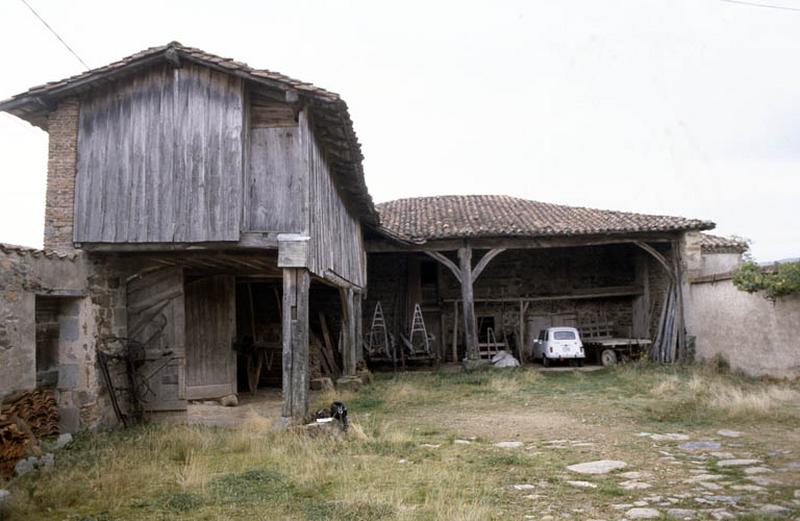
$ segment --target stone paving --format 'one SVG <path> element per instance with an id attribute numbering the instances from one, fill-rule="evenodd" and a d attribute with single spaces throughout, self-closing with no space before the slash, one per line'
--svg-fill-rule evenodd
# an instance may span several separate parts
<path id="1" fill-rule="evenodd" d="M 790 450 L 771 451 L 752 443 L 747 433 L 730 430 L 720 430 L 710 435 L 683 433 L 640 433 L 634 437 L 652 439 L 653 468 L 638 468 L 626 461 L 610 459 L 596 459 L 565 466 L 562 480 L 568 488 L 558 489 L 561 497 L 554 497 L 546 483 L 539 487 L 530 484 L 513 486 L 516 490 L 537 491 L 524 497 L 531 502 L 531 510 L 523 519 L 555 520 L 559 519 L 624 520 L 643 519 L 716 520 L 735 519 L 745 515 L 749 519 L 783 519 L 800 520 L 800 459 L 800 446 L 797 455 Z M 551 440 L 541 443 L 546 448 L 592 447 L 594 443 L 583 440 Z M 625 494 L 617 497 L 590 496 L 600 487 L 607 486 L 610 478 Z M 581 508 L 559 509 L 556 504 L 569 504 L 569 489 L 580 495 Z M 525 444 L 496 443 L 497 447 L 520 448 Z"/>

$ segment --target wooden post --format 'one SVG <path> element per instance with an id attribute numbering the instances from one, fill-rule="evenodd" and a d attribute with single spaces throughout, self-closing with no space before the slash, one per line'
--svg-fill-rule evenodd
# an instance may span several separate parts
<path id="1" fill-rule="evenodd" d="M 364 352 L 362 343 L 363 339 L 363 328 L 362 301 L 363 293 L 358 292 L 354 294 L 353 304 L 355 339 L 356 364 L 364 361 Z"/>
<path id="2" fill-rule="evenodd" d="M 525 313 L 523 300 L 519 300 L 519 332 L 517 344 L 518 352 L 518 358 L 521 364 L 525 362 L 524 357 L 525 350 L 524 327 L 524 315 Z"/>
<path id="3" fill-rule="evenodd" d="M 342 352 L 343 376 L 355 376 L 357 355 L 356 350 L 355 330 L 354 293 L 353 288 L 340 288 L 340 298 L 342 306 Z"/>
<path id="4" fill-rule="evenodd" d="M 457 363 L 458 359 L 457 351 L 458 335 L 458 319 L 459 321 L 458 312 L 458 302 L 454 300 L 453 304 L 454 310 L 454 324 L 453 328 L 452 349 L 452 361 Z"/>
<path id="5" fill-rule="evenodd" d="M 282 345 L 283 349 L 282 366 L 283 370 L 282 379 L 283 397 L 282 416 L 288 420 L 301 421 L 307 412 L 309 380 L 308 369 L 309 292 L 310 279 L 308 270 L 301 268 L 283 268 L 283 277 Z"/>
<path id="6" fill-rule="evenodd" d="M 472 255 L 472 250 L 470 246 L 466 245 L 458 249 L 458 254 L 460 266 L 463 309 L 466 356 L 467 360 L 479 360 L 477 328 L 474 306 L 472 267 L 471 263 Z"/>

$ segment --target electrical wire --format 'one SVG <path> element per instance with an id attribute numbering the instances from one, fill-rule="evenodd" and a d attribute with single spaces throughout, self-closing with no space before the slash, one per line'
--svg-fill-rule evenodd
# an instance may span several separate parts
<path id="1" fill-rule="evenodd" d="M 750 2 L 742 0 L 720 0 L 720 1 L 750 6 L 757 7 L 769 8 L 774 9 L 791 11 L 800 12 L 800 8 L 796 8 L 787 6 L 765 4 L 754 2 Z"/>
<path id="2" fill-rule="evenodd" d="M 81 58 L 64 40 L 35 10 L 26 0 L 20 0 L 43 24 L 66 48 L 87 70 L 91 68 L 81 59 Z"/>

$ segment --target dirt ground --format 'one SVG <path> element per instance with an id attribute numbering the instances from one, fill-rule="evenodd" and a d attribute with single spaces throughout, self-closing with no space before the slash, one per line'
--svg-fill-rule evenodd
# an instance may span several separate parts
<path id="1" fill-rule="evenodd" d="M 29 474 L 5 484 L 12 496 L 0 518 L 84 521 L 115 521 L 139 519 L 436 520 L 617 520 L 640 519 L 743 520 L 800 519 L 800 388 L 796 383 L 759 381 L 702 367 L 660 367 L 647 365 L 597 370 L 538 370 L 534 367 L 465 373 L 455 368 L 377 375 L 374 383 L 357 392 L 314 393 L 312 407 L 322 407 L 334 399 L 346 402 L 353 426 L 346 436 L 310 437 L 301 430 L 276 431 L 270 426 L 281 410 L 278 391 L 264 391 L 253 397 L 243 395 L 238 407 L 194 403 L 185 416 L 172 418 L 191 425 L 148 426 L 127 431 L 79 437 L 74 445 L 57 454 L 53 471 Z"/>

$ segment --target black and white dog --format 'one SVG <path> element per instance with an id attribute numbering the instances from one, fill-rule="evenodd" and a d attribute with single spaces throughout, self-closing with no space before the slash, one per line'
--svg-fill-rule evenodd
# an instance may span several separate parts
<path id="1" fill-rule="evenodd" d="M 342 424 L 344 432 L 347 432 L 349 427 L 348 418 L 348 412 L 346 407 L 344 403 L 339 401 L 335 401 L 331 404 L 330 411 L 330 416 L 335 419 L 340 421 Z"/>

